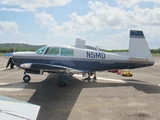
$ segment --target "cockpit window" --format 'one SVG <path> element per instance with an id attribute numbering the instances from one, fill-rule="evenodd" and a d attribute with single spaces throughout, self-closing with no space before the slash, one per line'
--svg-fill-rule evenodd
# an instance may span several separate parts
<path id="1" fill-rule="evenodd" d="M 45 53 L 43 54 L 52 55 L 59 55 L 59 48 L 57 47 L 48 47 Z"/>
<path id="2" fill-rule="evenodd" d="M 42 54 L 46 48 L 46 46 L 40 48 L 35 52 L 38 54 Z"/>

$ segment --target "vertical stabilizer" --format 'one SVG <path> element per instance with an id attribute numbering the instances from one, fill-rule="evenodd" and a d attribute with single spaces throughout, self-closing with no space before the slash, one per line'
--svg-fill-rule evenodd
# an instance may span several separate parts
<path id="1" fill-rule="evenodd" d="M 129 49 L 129 53 L 130 57 L 137 58 L 143 58 L 153 61 L 153 58 L 149 48 L 147 42 L 143 33 L 143 31 L 131 30 L 130 29 L 130 34 Z"/>

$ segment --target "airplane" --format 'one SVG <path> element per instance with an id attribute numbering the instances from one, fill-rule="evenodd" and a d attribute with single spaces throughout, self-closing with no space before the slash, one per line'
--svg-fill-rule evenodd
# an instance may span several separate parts
<path id="1" fill-rule="evenodd" d="M 143 67 L 148 67 L 154 65 L 154 60 L 152 55 L 149 49 L 147 42 L 143 33 L 143 31 L 135 30 L 130 30 L 129 51 L 125 53 L 116 53 L 104 52 L 97 50 L 92 50 L 83 48 L 86 46 L 80 47 L 73 46 L 57 45 L 47 45 L 41 48 L 34 52 L 14 52 L 12 57 L 16 66 L 20 68 L 24 69 L 24 75 L 23 80 L 24 82 L 28 82 L 32 79 L 31 78 L 27 73 L 34 74 L 42 74 L 45 72 L 52 73 L 56 73 L 58 76 L 57 82 L 58 86 L 63 87 L 67 86 L 69 82 L 69 78 L 74 74 L 88 72 L 102 71 L 106 70 L 119 69 L 131 69 Z"/>

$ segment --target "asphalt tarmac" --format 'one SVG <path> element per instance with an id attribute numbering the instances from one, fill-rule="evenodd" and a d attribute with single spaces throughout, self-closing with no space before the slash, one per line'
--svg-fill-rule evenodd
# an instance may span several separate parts
<path id="1" fill-rule="evenodd" d="M 46 73 L 42 75 L 35 75 L 31 74 L 31 79 L 30 83 L 24 83 L 23 81 L 24 71 L 18 68 L 10 69 L 5 68 L 7 62 L 7 58 L 0 57 L 0 94 L 9 97 L 20 100 L 39 105 L 41 106 L 37 119 L 38 120 L 160 120 L 160 113 L 159 115 L 160 108 L 160 57 L 155 57 L 155 65 L 151 67 L 142 68 L 131 70 L 133 77 L 125 77 L 115 74 L 117 73 L 101 72 L 97 72 L 98 81 L 82 81 L 83 78 L 82 75 L 74 75 L 71 80 L 68 86 L 64 88 L 60 88 L 56 83 L 57 78 L 55 74 L 50 74 Z M 26 110 L 26 112 L 31 112 L 31 110 Z"/>

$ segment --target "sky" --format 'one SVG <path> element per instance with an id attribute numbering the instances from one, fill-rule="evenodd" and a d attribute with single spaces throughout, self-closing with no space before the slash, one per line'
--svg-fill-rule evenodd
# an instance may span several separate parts
<path id="1" fill-rule="evenodd" d="M 150 48 L 155 49 L 160 48 L 160 0 L 0 0 L 0 43 L 23 43 L 35 45 L 59 44 L 66 45 L 74 45 L 76 38 L 80 38 L 86 40 L 87 45 L 95 46 L 99 46 L 105 49 L 128 49 L 129 43 L 129 30 L 143 30 L 144 34 Z"/>

